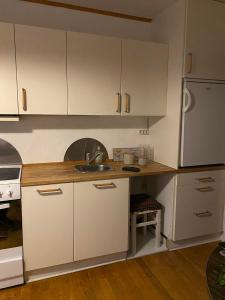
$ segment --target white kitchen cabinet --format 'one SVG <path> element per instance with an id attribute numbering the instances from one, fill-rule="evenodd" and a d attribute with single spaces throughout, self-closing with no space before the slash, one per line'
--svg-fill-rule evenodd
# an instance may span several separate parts
<path id="1" fill-rule="evenodd" d="M 191 78 L 214 79 L 225 80 L 225 41 L 224 37 L 225 21 L 225 5 L 222 1 L 202 0 L 187 0 L 187 15 L 186 34 L 185 57 L 185 66 L 184 75 Z"/>
<path id="2" fill-rule="evenodd" d="M 126 40 L 121 41 L 120 39 L 94 35 L 69 32 L 67 36 L 68 42 L 67 52 L 68 58 L 67 62 L 68 76 L 68 113 L 80 115 L 117 115 L 158 116 L 165 115 L 166 109 L 167 75 L 168 51 L 168 47 L 163 44 Z M 121 45 L 122 47 L 122 58 L 121 55 Z"/>
<path id="3" fill-rule="evenodd" d="M 17 68 L 18 86 L 19 114 L 34 114 L 63 115 L 67 114 L 67 93 L 66 70 L 66 32 L 62 31 L 36 27 L 32 27 L 20 25 L 15 25 L 16 49 Z"/>
<path id="4" fill-rule="evenodd" d="M 123 101 L 122 106 L 122 114 L 125 115 L 148 116 L 162 116 L 166 114 L 167 83 L 168 55 L 168 46 L 164 44 L 131 40 L 122 40 L 122 97 Z"/>
<path id="5" fill-rule="evenodd" d="M 97 181 L 77 183 L 74 184 L 74 256 L 75 260 L 81 260 L 127 251 L 128 249 L 128 226 L 129 204 L 129 179 L 121 179 Z"/>
<path id="6" fill-rule="evenodd" d="M 212 171 L 210 172 L 199 172 L 187 174 L 181 174 L 176 176 L 176 188 L 175 196 L 173 233 L 172 240 L 177 241 L 207 235 L 214 234 L 222 232 L 224 199 L 224 171 Z"/>
<path id="7" fill-rule="evenodd" d="M 18 113 L 17 93 L 16 74 L 15 48 L 14 33 L 14 28 L 13 24 L 4 23 L 0 23 L 0 82 L 0 115 L 17 115 Z"/>
<path id="8" fill-rule="evenodd" d="M 116 115 L 120 114 L 120 107 L 118 108 L 120 97 L 121 55 L 121 40 L 116 38 L 107 37 L 90 34 L 84 34 L 72 32 L 67 32 L 67 47 L 68 93 L 68 115 Z"/>
<path id="9" fill-rule="evenodd" d="M 73 183 L 66 183 L 68 184 L 47 185 L 22 188 L 22 205 L 23 227 L 23 243 L 25 267 L 25 271 L 27 271 L 63 264 L 73 262 Z"/>

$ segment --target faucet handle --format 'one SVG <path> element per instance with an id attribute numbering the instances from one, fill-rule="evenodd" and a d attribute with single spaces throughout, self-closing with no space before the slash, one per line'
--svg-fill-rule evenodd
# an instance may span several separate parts
<path id="1" fill-rule="evenodd" d="M 92 154 L 87 152 L 85 155 L 86 162 L 89 163 L 90 159 L 90 155 Z"/>

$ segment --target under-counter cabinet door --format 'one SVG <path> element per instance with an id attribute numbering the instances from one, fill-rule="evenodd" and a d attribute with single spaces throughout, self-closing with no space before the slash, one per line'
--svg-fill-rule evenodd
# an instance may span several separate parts
<path id="1" fill-rule="evenodd" d="M 15 47 L 14 36 L 14 25 L 5 23 L 0 23 L 0 115 L 7 114 L 18 114 L 17 92 L 16 75 Z"/>
<path id="2" fill-rule="evenodd" d="M 21 25 L 15 25 L 16 47 L 17 66 L 18 78 L 18 94 L 19 110 L 20 114 L 36 114 L 63 115 L 67 114 L 67 93 L 66 70 L 66 32 L 62 31 L 43 28 L 25 26 Z"/>
<path id="3" fill-rule="evenodd" d="M 67 61 L 68 77 L 68 113 L 71 115 L 116 115 L 120 114 L 121 99 L 120 94 L 121 64 L 121 39 L 108 37 L 86 34 L 67 32 L 67 53 L 68 57 Z"/>
<path id="4" fill-rule="evenodd" d="M 128 235 L 129 193 L 129 179 L 117 179 L 115 180 L 110 180 L 76 183 L 74 185 L 74 256 L 75 260 L 81 260 L 91 258 L 127 251 L 128 249 Z"/>
<path id="5" fill-rule="evenodd" d="M 195 78 L 214 79 L 218 79 L 225 80 L 225 40 L 224 36 L 225 22 L 225 4 L 223 1 L 201 0 L 188 0 L 187 13 L 186 43 L 185 58 L 186 59 L 184 75 L 187 77 Z"/>
<path id="6" fill-rule="evenodd" d="M 63 264 L 73 262 L 73 183 L 67 183 L 69 184 L 47 185 L 31 187 L 22 187 L 22 205 L 23 227 L 23 243 L 24 249 L 25 271 L 27 271 Z"/>
<path id="7" fill-rule="evenodd" d="M 168 46 L 163 44 L 131 40 L 122 40 L 122 95 L 123 101 L 122 110 L 122 114 L 126 115 L 149 116 L 161 116 L 165 115 L 166 111 L 167 87 L 168 53 Z"/>

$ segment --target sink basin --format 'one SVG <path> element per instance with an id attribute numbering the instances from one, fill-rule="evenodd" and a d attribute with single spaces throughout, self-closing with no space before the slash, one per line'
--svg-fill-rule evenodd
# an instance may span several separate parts
<path id="1" fill-rule="evenodd" d="M 100 164 L 102 165 L 76 165 L 75 168 L 76 169 L 79 171 L 84 173 L 89 172 L 101 172 L 108 171 L 112 169 L 112 167 L 108 165 Z"/>

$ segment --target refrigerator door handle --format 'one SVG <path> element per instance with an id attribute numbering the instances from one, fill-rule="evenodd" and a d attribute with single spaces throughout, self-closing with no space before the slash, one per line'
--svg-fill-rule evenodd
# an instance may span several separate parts
<path id="1" fill-rule="evenodd" d="M 192 104 L 192 97 L 190 91 L 186 88 L 184 89 L 184 93 L 183 108 L 183 113 L 189 112 L 188 111 L 190 108 Z M 185 100 L 187 99 L 187 103 Z M 186 97 L 187 95 L 187 98 Z"/>

